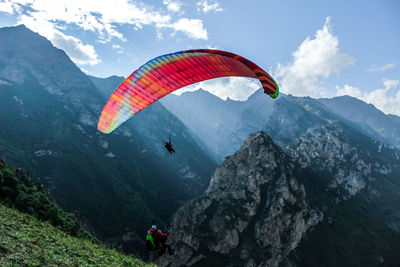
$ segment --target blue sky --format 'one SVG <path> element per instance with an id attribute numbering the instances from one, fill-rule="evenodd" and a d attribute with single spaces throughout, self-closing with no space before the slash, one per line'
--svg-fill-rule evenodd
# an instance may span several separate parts
<path id="1" fill-rule="evenodd" d="M 400 1 L 394 0 L 348 1 L 313 1 L 283 0 L 279 1 L 201 0 L 159 0 L 139 1 L 117 0 L 112 1 L 54 0 L 0 0 L 0 27 L 23 24 L 51 40 L 54 45 L 64 50 L 79 67 L 89 74 L 100 77 L 115 75 L 126 76 L 147 61 L 159 55 L 192 48 L 215 48 L 237 53 L 251 60 L 271 73 L 278 81 L 283 92 L 301 96 L 326 97 L 348 94 L 373 104 L 385 112 L 400 115 Z M 198 84 L 190 89 L 202 87 L 223 98 L 244 99 L 260 86 L 254 80 L 233 79 L 218 79 Z"/>

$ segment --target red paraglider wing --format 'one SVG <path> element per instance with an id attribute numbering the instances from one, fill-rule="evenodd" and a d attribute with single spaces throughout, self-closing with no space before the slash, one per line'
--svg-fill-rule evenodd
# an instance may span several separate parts
<path id="1" fill-rule="evenodd" d="M 148 62 L 132 73 L 115 91 L 111 96 L 102 111 L 98 124 L 98 130 L 104 133 L 110 133 L 125 121 L 146 107 L 168 94 L 183 87 L 199 82 L 215 78 L 233 76 L 238 76 L 258 79 L 263 87 L 265 93 L 274 98 L 278 96 L 279 90 L 278 85 L 269 74 L 252 62 L 238 55 L 220 50 L 199 49 L 197 50 L 188 50 L 160 56 Z"/>

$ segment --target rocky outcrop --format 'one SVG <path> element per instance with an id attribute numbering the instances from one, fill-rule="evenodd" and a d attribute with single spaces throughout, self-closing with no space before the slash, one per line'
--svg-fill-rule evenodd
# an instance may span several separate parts
<path id="1" fill-rule="evenodd" d="M 227 158 L 214 174 L 209 187 L 203 195 L 189 202 L 178 211 L 171 220 L 170 239 L 174 244 L 176 252 L 175 256 L 162 258 L 158 263 L 163 266 L 188 266 L 205 264 L 210 265 L 221 265 L 225 266 L 233 263 L 243 266 L 277 266 L 286 260 L 286 256 L 297 246 L 307 231 L 323 219 L 323 213 L 317 209 L 312 208 L 308 203 L 304 187 L 296 178 L 293 173 L 295 165 L 283 151 L 264 133 L 259 132 L 249 136 L 240 149 L 233 155 Z"/>
<path id="2" fill-rule="evenodd" d="M 315 227 L 287 257 L 292 266 L 325 266 L 329 267 L 344 266 L 397 266 L 400 261 L 400 235 L 398 231 L 400 223 L 398 208 L 400 204 L 400 170 L 397 150 L 374 140 L 351 128 L 336 121 L 332 121 L 328 124 L 317 128 L 310 129 L 290 147 L 292 156 L 302 167 L 299 171 L 310 173 L 309 180 L 301 180 L 305 185 L 308 199 L 312 205 L 319 207 L 324 213 L 324 220 Z"/>
<path id="3" fill-rule="evenodd" d="M 367 236 L 374 251 L 392 263 L 396 260 L 392 252 L 396 246 L 388 252 L 384 250 L 386 244 L 396 244 L 399 238 L 393 223 L 398 221 L 395 210 L 399 203 L 398 196 L 390 191 L 390 187 L 397 188 L 398 184 L 399 163 L 397 151 L 374 140 L 353 128 L 333 119 L 321 125 L 315 124 L 293 143 L 284 149 L 279 148 L 264 132 L 252 133 L 236 153 L 225 160 L 212 177 L 210 185 L 204 194 L 183 206 L 172 218 L 170 230 L 171 234 L 170 238 L 176 250 L 176 255 L 161 258 L 158 263 L 163 266 L 307 266 L 320 266 L 327 263 L 330 255 L 334 255 L 336 266 L 353 266 L 345 255 L 357 255 L 364 251 L 355 245 Z M 360 217 L 372 226 L 359 229 Z M 330 247 L 329 252 L 322 247 L 316 248 L 312 245 L 320 243 Z M 385 234 L 376 239 L 376 229 L 382 229 Z M 343 236 L 337 234 L 336 227 L 347 234 Z M 316 258 L 312 251 L 319 251 L 321 258 Z M 387 205 L 386 212 L 379 209 L 383 205 Z M 364 257 L 368 266 L 374 263 Z M 357 229 L 353 234 L 352 229 Z"/>
<path id="4" fill-rule="evenodd" d="M 391 161 L 384 160 L 394 156 L 395 151 L 386 150 L 382 151 L 382 145 L 372 141 L 371 139 L 361 134 L 338 122 L 330 122 L 332 123 L 315 128 L 311 128 L 302 136 L 295 141 L 289 148 L 290 153 L 297 162 L 299 162 L 301 167 L 305 168 L 309 167 L 323 172 L 323 176 L 329 181 L 329 188 L 341 194 L 341 199 L 345 199 L 356 194 L 361 190 L 366 187 L 368 181 L 376 179 L 377 174 L 389 174 L 394 166 Z"/>

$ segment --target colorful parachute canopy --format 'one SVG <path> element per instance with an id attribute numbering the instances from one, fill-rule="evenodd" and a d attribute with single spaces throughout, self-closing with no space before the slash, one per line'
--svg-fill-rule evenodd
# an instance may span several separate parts
<path id="1" fill-rule="evenodd" d="M 264 92 L 274 98 L 278 96 L 279 90 L 278 85 L 271 76 L 258 66 L 252 62 L 238 55 L 220 50 L 199 49 L 197 50 L 188 50 L 160 56 L 151 60 L 132 73 L 115 91 L 111 96 L 102 111 L 98 124 L 98 130 L 104 133 L 110 133 L 120 125 L 135 114 L 161 98 L 180 88 L 199 82 L 215 78 L 231 76 L 238 76 L 254 78 L 259 80 L 264 90 Z"/>

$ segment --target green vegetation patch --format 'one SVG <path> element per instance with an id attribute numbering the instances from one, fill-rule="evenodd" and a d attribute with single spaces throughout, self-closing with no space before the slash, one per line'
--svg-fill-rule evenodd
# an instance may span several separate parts
<path id="1" fill-rule="evenodd" d="M 20 169 L 14 169 L 6 165 L 4 161 L 0 160 L 0 202 L 10 207 L 14 207 L 20 211 L 28 213 L 43 221 L 49 221 L 52 225 L 57 226 L 67 233 L 72 235 L 86 238 L 95 241 L 95 238 L 89 234 L 86 230 L 81 227 L 73 214 L 66 213 L 53 202 L 51 201 L 45 188 L 39 184 L 33 184 L 26 172 Z"/>
<path id="2" fill-rule="evenodd" d="M 46 222 L 42 222 L 31 216 L 0 204 L 0 266 L 152 266 L 132 257 L 121 254 L 116 251 L 94 243 L 86 239 L 71 236 L 57 228 Z"/>

